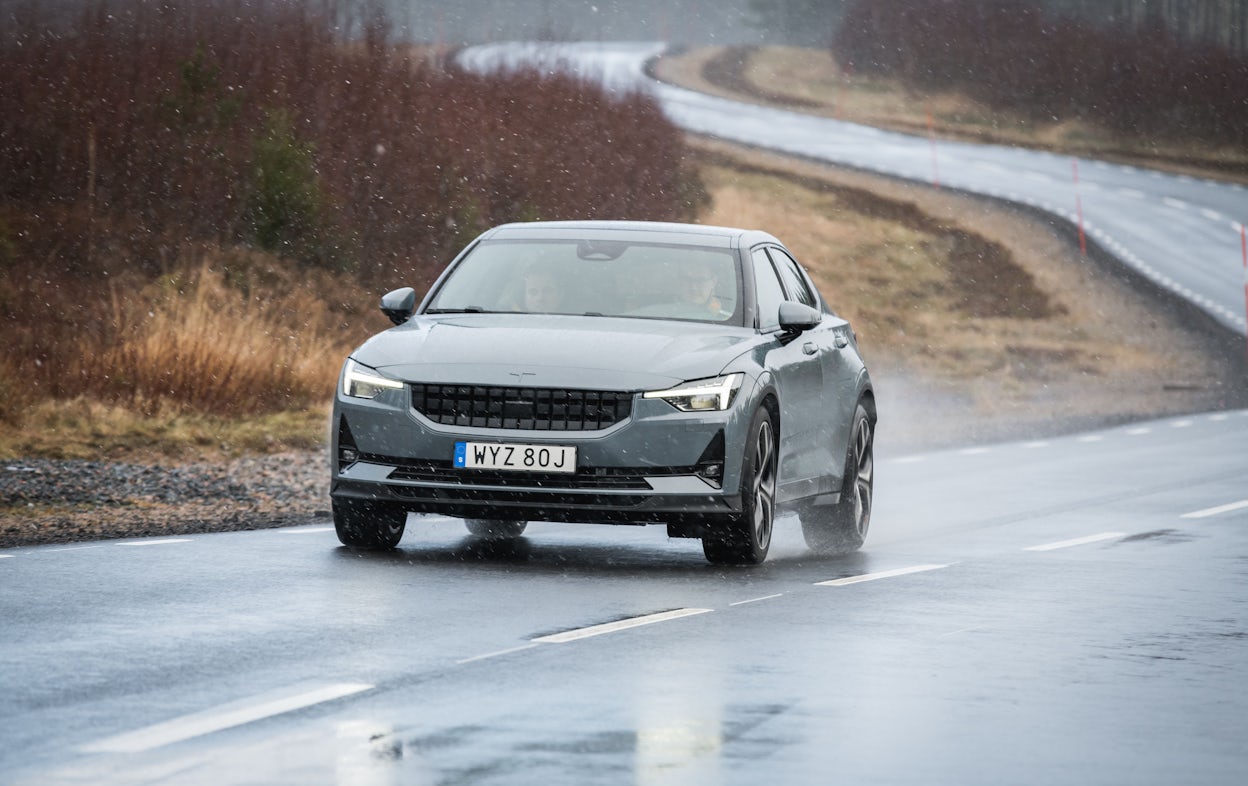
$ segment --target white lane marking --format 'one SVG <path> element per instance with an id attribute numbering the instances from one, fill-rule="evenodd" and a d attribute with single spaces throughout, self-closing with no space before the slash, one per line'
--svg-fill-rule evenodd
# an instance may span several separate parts
<path id="1" fill-rule="evenodd" d="M 1027 449 L 1039 449 L 1049 447 L 1050 443 L 1046 441 L 1034 441 L 1030 442 L 1024 443 L 1023 447 Z"/>
<path id="2" fill-rule="evenodd" d="M 1117 192 L 1122 195 L 1130 198 L 1139 199 L 1143 199 L 1146 195 L 1144 192 L 1134 189 L 1125 188 L 1127 189 L 1117 189 Z"/>
<path id="3" fill-rule="evenodd" d="M 1174 428 L 1185 428 L 1190 427 L 1194 424 L 1192 420 L 1180 420 L 1172 422 L 1171 425 Z"/>
<path id="4" fill-rule="evenodd" d="M 1083 443 L 1089 443 L 1100 442 L 1104 440 L 1104 435 L 1092 434 L 1090 435 L 1084 435 L 1077 438 L 1077 441 Z"/>
<path id="5" fill-rule="evenodd" d="M 1188 513 L 1182 515 L 1181 518 L 1186 519 L 1199 519 L 1248 508 L 1248 500 L 1241 501 Z"/>
<path id="6" fill-rule="evenodd" d="M 499 651 L 463 659 L 456 661 L 457 665 L 465 664 L 488 659 L 502 656 L 538 647 L 538 644 L 531 643 Z"/>
<path id="7" fill-rule="evenodd" d="M 1220 422 L 1225 421 L 1229 419 L 1229 415 L 1222 413 L 1218 413 L 1209 416 L 1209 420 L 1215 422 Z"/>
<path id="8" fill-rule="evenodd" d="M 144 546 L 163 545 L 177 543 L 189 542 L 193 539 L 187 538 L 161 538 L 141 541 L 123 542 L 115 544 L 121 546 Z"/>
<path id="9" fill-rule="evenodd" d="M 785 593 L 779 593 L 771 595 L 747 600 L 735 602 L 729 604 L 730 607 L 743 605 L 781 597 Z"/>
<path id="10" fill-rule="evenodd" d="M 973 626 L 965 628 L 940 635 L 938 638 L 944 638 L 972 631 L 984 629 L 986 626 Z"/>
<path id="11" fill-rule="evenodd" d="M 1137 427 L 1128 429 L 1126 433 L 1133 436 L 1146 435 L 1151 433 L 1152 429 L 1148 427 Z"/>
<path id="12" fill-rule="evenodd" d="M 642 626 L 710 612 L 713 609 L 685 608 L 601 624 L 531 639 L 535 643 L 565 643 L 603 634 L 615 632 Z"/>
<path id="13" fill-rule="evenodd" d="M 959 454 L 968 456 L 985 454 L 990 452 L 992 449 L 985 447 L 973 447 L 971 448 L 966 448 L 959 451 Z"/>
<path id="14" fill-rule="evenodd" d="M 821 582 L 816 582 L 814 586 L 845 586 L 870 581 L 901 576 L 916 573 L 946 568 L 948 564 L 925 564 L 892 570 L 866 574 Z"/>
<path id="15" fill-rule="evenodd" d="M 0 559 L 11 558 L 15 557 L 13 556 L 15 555 L 7 554 L 0 554 Z"/>
<path id="16" fill-rule="evenodd" d="M 373 689 L 374 685 L 355 683 L 343 683 L 329 685 L 313 690 L 271 700 L 249 706 L 221 708 L 193 714 L 101 740 L 84 747 L 84 752 L 99 753 L 132 753 L 146 751 L 275 716 Z"/>
<path id="17" fill-rule="evenodd" d="M 1202 208 L 1200 212 L 1205 218 L 1215 221 L 1221 221 L 1225 219 L 1225 216 L 1219 212 L 1215 210 L 1207 208 Z"/>
<path id="18" fill-rule="evenodd" d="M 291 535 L 312 534 L 334 531 L 334 527 L 310 527 L 308 528 L 303 528 L 285 529 L 279 530 L 279 534 Z"/>
<path id="19" fill-rule="evenodd" d="M 1126 533 L 1118 532 L 1106 532 L 1094 535 L 1051 543 L 1027 547 L 1022 550 L 1028 551 L 1048 551 L 1089 544 L 1117 538 L 1124 537 Z"/>
<path id="20" fill-rule="evenodd" d="M 1181 210 L 1185 210 L 1189 207 L 1188 203 L 1182 200 L 1170 197 L 1164 197 L 1162 201 L 1167 206 Z"/>
<path id="21" fill-rule="evenodd" d="M 54 553 L 103 548 L 108 544 L 93 544 L 91 545 L 56 548 L 52 548 L 47 550 L 48 553 Z"/>

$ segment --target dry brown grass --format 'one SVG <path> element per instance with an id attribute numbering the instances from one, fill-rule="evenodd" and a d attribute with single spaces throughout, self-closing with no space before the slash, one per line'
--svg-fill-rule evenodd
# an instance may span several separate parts
<path id="1" fill-rule="evenodd" d="M 324 418 L 342 359 L 362 339 L 389 323 L 375 310 L 375 294 L 350 277 L 321 270 L 300 270 L 285 260 L 251 250 L 202 246 L 174 260 L 170 272 L 151 280 L 131 274 L 94 287 L 74 279 L 15 276 L 24 286 L 12 297 L 40 305 L 38 318 L 10 324 L 6 338 L 20 349 L 0 360 L 0 456 L 42 455 L 59 457 L 221 455 L 315 446 L 324 442 Z M 73 316 L 63 324 L 50 319 L 60 310 Z"/>
<path id="2" fill-rule="evenodd" d="M 161 461 L 188 462 L 221 460 L 245 455 L 279 453 L 294 450 L 321 450 L 328 441 L 329 402 L 311 407 L 242 417 L 224 417 L 166 409 L 147 414 L 122 406 L 105 404 L 89 398 L 73 399 L 42 402 L 23 413 L 20 429 L 0 427 L 0 459 L 9 460 L 30 457 L 99 460 L 123 460 L 145 463 Z"/>
<path id="3" fill-rule="evenodd" d="M 83 376 L 110 380 L 118 402 L 146 415 L 169 409 L 237 415 L 297 407 L 324 399 L 345 353 L 351 348 L 311 283 L 290 289 L 269 287 L 259 292 L 247 279 L 264 273 L 247 267 L 248 251 L 220 252 L 210 252 L 183 272 L 162 278 L 131 298 L 112 291 L 115 337 L 83 359 Z M 331 287 L 332 276 L 311 274 Z"/>

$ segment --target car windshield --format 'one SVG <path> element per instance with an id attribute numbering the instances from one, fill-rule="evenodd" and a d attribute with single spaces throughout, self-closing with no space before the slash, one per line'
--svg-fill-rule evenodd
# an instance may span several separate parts
<path id="1" fill-rule="evenodd" d="M 740 278 L 734 252 L 723 248 L 610 241 L 530 241 L 500 240 L 480 242 L 453 270 L 427 308 L 426 313 L 474 311 L 609 316 L 740 323 Z"/>

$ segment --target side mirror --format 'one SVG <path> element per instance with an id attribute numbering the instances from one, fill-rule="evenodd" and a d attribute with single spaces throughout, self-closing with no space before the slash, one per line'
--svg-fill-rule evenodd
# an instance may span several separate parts
<path id="1" fill-rule="evenodd" d="M 818 310 L 804 304 L 791 301 L 785 301 L 780 304 L 778 320 L 781 328 L 785 333 L 796 334 L 813 328 L 819 325 L 822 319 L 822 314 Z"/>
<path id="2" fill-rule="evenodd" d="M 416 304 L 416 294 L 414 289 L 410 287 L 405 287 L 388 292 L 381 298 L 380 309 L 396 326 L 402 324 L 412 317 Z"/>

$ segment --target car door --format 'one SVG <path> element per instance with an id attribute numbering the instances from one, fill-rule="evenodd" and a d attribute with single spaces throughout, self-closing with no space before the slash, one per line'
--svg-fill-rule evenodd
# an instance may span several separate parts
<path id="1" fill-rule="evenodd" d="M 751 252 L 756 303 L 757 327 L 761 333 L 772 335 L 772 342 L 766 346 L 763 365 L 770 372 L 780 400 L 779 480 L 778 501 L 783 502 L 817 493 L 821 473 L 826 473 L 826 465 L 821 466 L 817 458 L 821 450 L 818 436 L 812 424 L 817 423 L 823 386 L 823 371 L 820 357 L 802 337 L 784 336 L 779 329 L 778 315 L 780 303 L 788 298 L 780 277 L 765 247 L 759 246 Z"/>
<path id="2" fill-rule="evenodd" d="M 813 344 L 821 369 L 821 388 L 817 395 L 814 418 L 808 427 L 818 436 L 813 456 L 824 475 L 818 493 L 827 493 L 837 490 L 836 481 L 843 472 L 843 463 L 857 397 L 857 382 L 860 365 L 849 341 L 849 324 L 844 320 L 827 313 L 808 278 L 794 258 L 784 249 L 772 246 L 767 248 L 785 287 L 787 299 L 804 303 L 825 313 L 819 326 L 803 333 L 798 340 L 808 352 Z"/>

